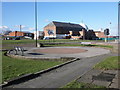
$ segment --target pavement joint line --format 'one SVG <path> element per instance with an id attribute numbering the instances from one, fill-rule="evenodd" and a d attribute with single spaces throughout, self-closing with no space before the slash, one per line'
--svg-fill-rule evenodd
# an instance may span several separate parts
<path id="1" fill-rule="evenodd" d="M 3 88 L 7 86 L 9 86 L 13 84 L 17 83 L 18 80 L 18 83 L 24 82 L 37 77 L 44 73 L 46 73 L 53 70 L 63 66 L 70 63 L 74 62 L 78 60 L 80 60 L 80 58 L 76 58 L 72 60 L 71 60 L 59 65 L 54 66 L 50 68 L 43 70 L 40 71 L 35 73 L 26 74 L 16 78 L 5 82 L 6 83 L 1 84 L 0 87 L 4 87 Z M 20 79 L 25 79 L 23 80 Z"/>

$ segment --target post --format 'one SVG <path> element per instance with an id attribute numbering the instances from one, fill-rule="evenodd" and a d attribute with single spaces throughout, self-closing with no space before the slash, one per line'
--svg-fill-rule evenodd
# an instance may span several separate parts
<path id="1" fill-rule="evenodd" d="M 83 33 L 83 40 L 85 40 L 85 31 L 86 30 L 82 29 Z"/>
<path id="2" fill-rule="evenodd" d="M 107 42 L 107 35 L 105 35 L 106 37 L 105 38 L 105 42 Z"/>
<path id="3" fill-rule="evenodd" d="M 120 42 L 120 0 L 118 3 L 118 42 Z"/>
<path id="4" fill-rule="evenodd" d="M 36 0 L 35 1 L 35 24 L 36 36 L 36 48 L 37 46 L 37 4 Z"/>
<path id="5" fill-rule="evenodd" d="M 22 26 L 21 24 L 20 27 L 20 31 L 21 33 Z"/>

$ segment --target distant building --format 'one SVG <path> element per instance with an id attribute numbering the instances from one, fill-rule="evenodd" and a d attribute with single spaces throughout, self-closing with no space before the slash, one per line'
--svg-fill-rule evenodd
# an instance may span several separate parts
<path id="1" fill-rule="evenodd" d="M 105 35 L 103 30 L 102 28 L 98 30 L 100 31 L 95 31 L 91 29 L 89 29 L 87 25 L 83 23 L 77 24 L 62 22 L 52 21 L 52 22 L 45 26 L 44 29 L 44 38 L 51 38 L 66 39 L 71 39 L 69 38 L 76 39 L 81 39 L 86 40 L 84 39 L 90 40 L 94 40 L 106 38 L 109 37 L 107 38 L 112 38 L 112 36 L 107 36 Z"/>
<path id="2" fill-rule="evenodd" d="M 103 33 L 105 32 L 98 31 L 94 31 L 96 36 L 99 38 L 106 38 L 107 36 Z"/>
<path id="3" fill-rule="evenodd" d="M 29 38 L 33 39 L 34 35 L 33 33 L 27 32 L 14 31 L 14 32 L 9 33 L 8 37 L 9 36 L 18 37 L 22 37 Z"/>
<path id="4" fill-rule="evenodd" d="M 37 31 L 37 35 L 36 35 L 36 31 L 34 31 L 34 40 L 36 40 L 36 36 L 37 36 L 37 39 L 43 39 L 44 37 L 44 32 L 42 31 Z"/>
<path id="5" fill-rule="evenodd" d="M 9 33 L 13 32 L 10 30 L 4 30 L 2 33 L 2 35 L 6 35 L 5 36 L 9 35 Z"/>
<path id="6" fill-rule="evenodd" d="M 88 30 L 86 34 L 87 39 L 90 40 L 94 40 L 98 39 L 98 38 L 95 33 L 94 30 L 90 29 L 92 30 Z"/>
<path id="7" fill-rule="evenodd" d="M 44 38 L 73 38 L 78 39 L 84 37 L 83 35 L 85 35 L 83 32 L 87 30 L 82 26 L 79 24 L 68 23 L 64 22 L 60 22 L 52 21 L 52 22 L 45 26 L 44 29 Z"/>

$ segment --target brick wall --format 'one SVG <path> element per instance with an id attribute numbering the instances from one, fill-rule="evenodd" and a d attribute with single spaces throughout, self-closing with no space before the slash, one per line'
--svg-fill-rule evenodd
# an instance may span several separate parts
<path id="1" fill-rule="evenodd" d="M 106 35 L 105 37 L 104 32 L 95 32 L 96 36 L 100 38 L 106 38 Z"/>
<path id="2" fill-rule="evenodd" d="M 55 37 L 56 35 L 56 27 L 54 26 L 46 26 L 44 29 L 44 34 L 45 38 L 47 36 L 52 36 L 54 35 L 49 35 L 48 32 L 48 30 L 53 30 L 54 34 Z"/>
<path id="3" fill-rule="evenodd" d="M 17 31 L 9 33 L 9 36 L 24 36 L 24 33 L 22 32 Z"/>

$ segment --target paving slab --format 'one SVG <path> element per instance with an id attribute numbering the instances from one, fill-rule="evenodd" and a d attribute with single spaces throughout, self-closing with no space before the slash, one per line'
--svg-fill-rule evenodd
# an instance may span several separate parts
<path id="1" fill-rule="evenodd" d="M 81 83 L 81 82 L 84 83 L 92 83 L 93 79 L 92 81 L 92 76 L 89 75 L 88 77 L 82 77 L 76 80 Z"/>
<path id="2" fill-rule="evenodd" d="M 118 73 L 118 70 L 105 70 L 104 73 L 116 74 Z"/>
<path id="3" fill-rule="evenodd" d="M 107 87 L 112 83 L 110 82 L 104 81 L 94 80 L 92 84 L 98 85 L 99 86 L 103 86 Z"/>
<path id="4" fill-rule="evenodd" d="M 119 88 L 118 83 L 110 83 L 112 84 L 108 87 L 111 88 Z"/>
<path id="5" fill-rule="evenodd" d="M 118 83 L 118 78 L 114 78 L 112 81 L 112 83 Z"/>

